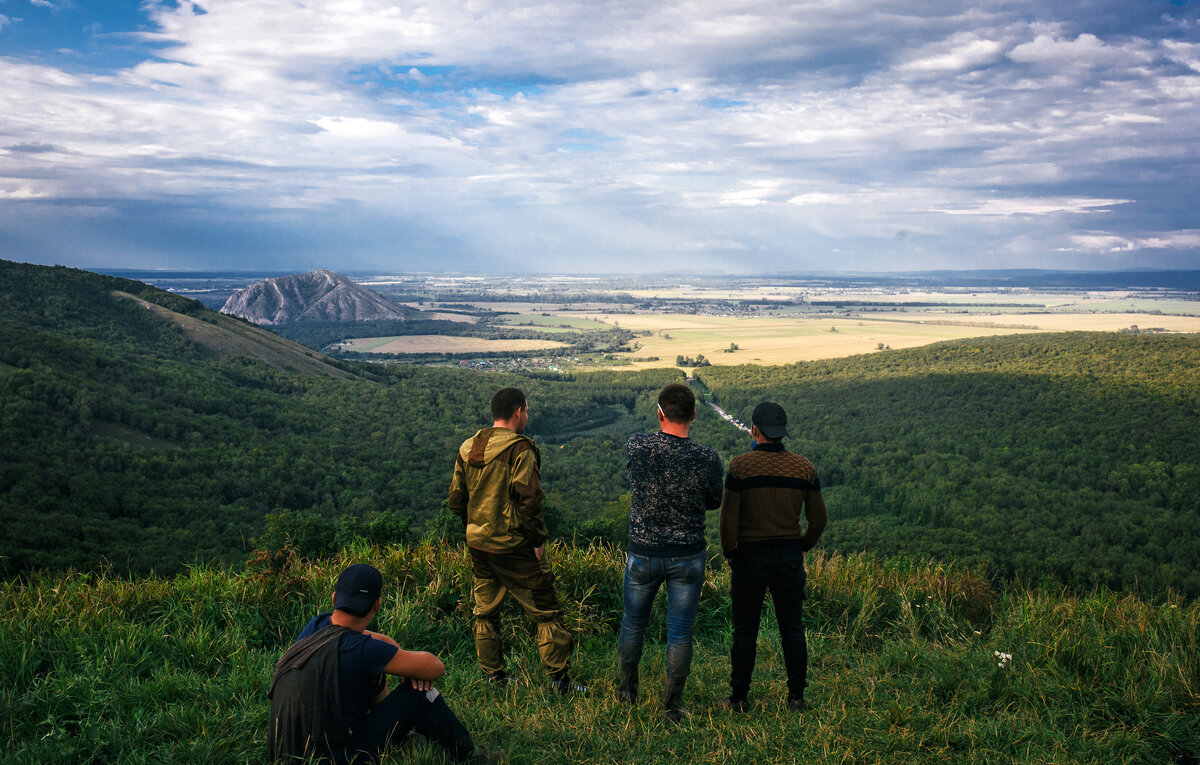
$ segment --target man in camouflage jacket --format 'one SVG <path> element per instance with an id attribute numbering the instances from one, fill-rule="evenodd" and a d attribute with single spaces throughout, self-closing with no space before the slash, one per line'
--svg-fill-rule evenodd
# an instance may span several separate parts
<path id="1" fill-rule="evenodd" d="M 511 594 L 536 623 L 539 653 L 554 690 L 566 693 L 583 688 L 570 680 L 568 673 L 574 642 L 563 622 L 563 612 L 554 587 L 554 578 L 544 551 L 548 534 L 540 509 L 544 496 L 539 480 L 540 454 L 535 442 L 522 434 L 528 423 L 528 404 L 522 390 L 504 387 L 491 398 L 493 423 L 462 443 L 457 455 L 448 501 L 450 509 L 463 520 L 474 576 L 475 644 L 480 665 L 487 679 L 504 684 L 511 679 L 506 671 L 500 632 L 499 611 L 507 594 Z"/>

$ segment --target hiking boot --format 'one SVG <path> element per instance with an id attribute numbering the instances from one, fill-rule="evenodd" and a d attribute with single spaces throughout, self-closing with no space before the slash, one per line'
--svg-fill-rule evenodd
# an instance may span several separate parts
<path id="1" fill-rule="evenodd" d="M 787 706 L 790 711 L 801 713 L 805 712 L 809 708 L 803 696 L 797 696 L 795 697 L 789 697 L 787 701 Z"/>
<path id="2" fill-rule="evenodd" d="M 668 675 L 665 681 L 663 699 L 663 715 L 669 722 L 678 722 L 690 714 L 688 710 L 682 707 L 682 695 L 687 676 L 679 678 Z"/>
<path id="3" fill-rule="evenodd" d="M 550 690 L 561 695 L 580 694 L 585 694 L 590 690 L 585 686 L 572 680 L 569 676 L 565 674 L 559 677 L 550 679 Z"/>
<path id="4" fill-rule="evenodd" d="M 732 712 L 743 713 L 747 712 L 749 708 L 749 704 L 747 698 L 739 698 L 729 697 L 718 700 L 718 705 Z"/>
<path id="5" fill-rule="evenodd" d="M 637 700 L 639 686 L 638 671 L 638 665 L 621 663 L 619 671 L 619 685 L 617 699 L 619 703 L 627 705 L 634 705 Z"/>
<path id="6" fill-rule="evenodd" d="M 502 670 L 498 672 L 490 675 L 485 675 L 485 681 L 489 686 L 498 687 L 504 687 L 516 683 L 516 677 Z"/>

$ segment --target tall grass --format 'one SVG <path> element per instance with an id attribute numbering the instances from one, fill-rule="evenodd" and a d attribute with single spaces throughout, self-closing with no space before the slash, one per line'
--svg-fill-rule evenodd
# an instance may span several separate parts
<path id="1" fill-rule="evenodd" d="M 255 762 L 263 758 L 269 677 L 275 661 L 311 615 L 328 607 L 332 582 L 347 563 L 365 559 L 380 568 L 388 585 L 376 627 L 409 647 L 434 650 L 450 668 L 440 687 L 477 738 L 521 763 L 1000 762 L 1197 762 L 1200 750 L 1200 604 L 1173 599 L 1159 606 L 1105 591 L 1082 597 L 1038 589 L 995 590 L 970 572 L 933 562 L 815 554 L 808 559 L 809 713 L 787 712 L 782 658 L 770 608 L 765 616 L 750 714 L 733 716 L 715 703 L 728 692 L 729 571 L 715 559 L 702 595 L 694 665 L 685 703 L 693 714 L 672 726 L 658 716 L 664 607 L 657 604 L 643 667 L 643 700 L 631 710 L 615 703 L 615 634 L 619 624 L 623 555 L 615 548 L 555 546 L 550 550 L 568 623 L 579 639 L 572 673 L 593 688 L 586 697 L 557 698 L 548 692 L 537 658 L 532 625 L 511 605 L 503 617 L 510 664 L 524 681 L 504 689 L 486 688 L 479 678 L 471 637 L 469 558 L 461 547 L 423 544 L 397 548 L 354 547 L 329 560 L 306 562 L 287 554 L 261 555 L 242 571 L 198 567 L 179 577 L 129 580 L 106 574 L 53 574 L 0 583 L 0 759 L 7 763 Z M 443 763 L 436 749 L 413 738 L 389 762 Z"/>

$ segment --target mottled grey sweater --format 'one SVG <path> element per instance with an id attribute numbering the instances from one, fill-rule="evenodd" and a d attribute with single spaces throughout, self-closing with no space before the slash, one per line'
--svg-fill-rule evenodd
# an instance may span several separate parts
<path id="1" fill-rule="evenodd" d="M 627 447 L 627 462 L 631 491 L 631 510 L 628 551 L 640 555 L 668 557 L 698 552 L 705 549 L 705 512 L 720 506 L 722 493 L 722 462 L 715 451 L 685 438 L 660 432 L 652 434 L 638 433 L 630 436 Z"/>

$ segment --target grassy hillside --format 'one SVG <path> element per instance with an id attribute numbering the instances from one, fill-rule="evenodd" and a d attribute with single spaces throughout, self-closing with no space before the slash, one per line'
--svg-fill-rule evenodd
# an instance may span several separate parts
<path id="1" fill-rule="evenodd" d="M 416 535 L 439 514 L 459 443 L 487 423 L 487 401 L 498 386 L 520 384 L 529 392 L 542 432 L 603 435 L 601 455 L 620 451 L 615 427 L 626 427 L 637 402 L 679 375 L 676 371 L 590 375 L 585 382 L 478 374 L 458 369 L 390 369 L 332 361 L 288 340 L 147 285 L 71 269 L 30 266 L 0 261 L 0 521 L 0 571 L 101 567 L 106 561 L 118 570 L 171 572 L 194 560 L 240 561 L 272 515 L 298 515 L 316 541 L 309 553 L 329 550 L 337 532 L 357 533 L 359 520 L 386 536 L 403 538 L 406 526 Z M 559 532 L 621 492 L 616 458 L 592 460 L 596 439 L 579 449 L 560 450 L 543 473 L 552 488 L 562 473 L 550 510 Z M 565 470 L 568 454 L 579 464 Z"/>
<path id="2" fill-rule="evenodd" d="M 543 686 L 530 626 L 510 611 L 504 625 L 512 662 L 529 682 L 498 692 L 480 682 L 471 643 L 469 564 L 462 548 L 425 545 L 382 549 L 362 547 L 313 564 L 275 557 L 238 573 L 204 566 L 172 578 L 125 579 L 109 574 L 56 574 L 0 583 L 0 750 L 4 762 L 230 763 L 259 761 L 263 753 L 269 678 L 274 662 L 312 613 L 325 607 L 336 572 L 350 560 L 368 560 L 384 571 L 386 604 L 375 625 L 409 647 L 432 649 L 445 659 L 450 672 L 439 686 L 479 740 L 508 751 L 515 763 L 965 762 L 1195 763 L 1200 755 L 1200 604 L 1173 600 L 1158 605 L 1106 592 L 1079 598 L 1044 589 L 997 591 L 968 571 L 935 563 L 816 553 L 809 558 L 810 712 L 797 716 L 786 711 L 779 640 L 768 609 L 749 715 L 734 716 L 715 705 L 727 691 L 729 614 L 727 568 L 710 571 L 700 607 L 695 665 L 686 700 L 693 715 L 675 727 L 660 720 L 653 697 L 630 710 L 615 704 L 615 646 L 623 556 L 611 549 L 555 546 L 551 551 L 571 629 L 579 636 L 574 673 L 593 688 L 589 697 L 551 698 Z M 644 686 L 651 697 L 661 680 L 662 602 L 648 636 Z M 413 738 L 387 762 L 444 763 L 430 746 Z"/>
<path id="3" fill-rule="evenodd" d="M 229 358 L 237 357 L 259 361 L 276 370 L 307 376 L 327 376 L 345 380 L 353 379 L 354 375 L 331 363 L 329 359 L 295 342 L 263 330 L 255 325 L 224 314 L 202 310 L 195 311 L 200 317 L 183 314 L 152 302 L 145 298 L 114 290 L 114 296 L 133 300 L 147 310 L 177 325 L 182 331 L 185 337 L 218 357 Z"/>

